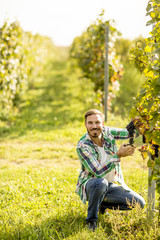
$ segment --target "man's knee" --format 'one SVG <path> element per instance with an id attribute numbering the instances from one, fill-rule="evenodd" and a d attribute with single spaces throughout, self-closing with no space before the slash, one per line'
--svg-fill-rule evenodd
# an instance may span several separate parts
<path id="1" fill-rule="evenodd" d="M 105 193 L 107 191 L 108 187 L 108 181 L 105 179 L 101 178 L 97 178 L 96 185 L 97 190 L 101 193 Z"/>
<path id="2" fill-rule="evenodd" d="M 87 184 L 87 189 L 89 189 L 89 191 L 93 191 L 96 192 L 101 195 L 102 194 L 106 192 L 108 188 L 108 181 L 106 179 L 100 178 L 96 178 L 89 180 L 89 182 Z"/>

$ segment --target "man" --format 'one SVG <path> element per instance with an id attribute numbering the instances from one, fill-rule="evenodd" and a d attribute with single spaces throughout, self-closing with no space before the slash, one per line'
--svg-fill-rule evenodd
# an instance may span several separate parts
<path id="1" fill-rule="evenodd" d="M 86 220 L 88 228 L 94 231 L 97 226 L 98 214 L 98 210 L 103 214 L 106 208 L 110 209 L 129 210 L 133 208 L 136 203 L 139 203 L 142 208 L 144 207 L 145 203 L 144 199 L 139 195 L 135 192 L 128 188 L 124 182 L 120 164 L 121 158 L 132 155 L 135 149 L 134 146 L 122 144 L 118 150 L 114 139 L 124 139 L 128 138 L 128 131 L 125 129 L 116 128 L 104 127 L 104 117 L 100 110 L 92 109 L 87 111 L 85 115 L 85 124 L 87 132 L 79 141 L 77 147 L 77 152 L 81 165 L 81 169 L 76 189 L 76 192 L 80 197 L 84 204 L 88 200 L 88 212 Z M 120 184 L 121 185 L 117 185 L 116 182 Z"/>

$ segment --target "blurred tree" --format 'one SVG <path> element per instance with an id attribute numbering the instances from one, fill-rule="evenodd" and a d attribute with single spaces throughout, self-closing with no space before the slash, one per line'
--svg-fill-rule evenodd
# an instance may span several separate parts
<path id="1" fill-rule="evenodd" d="M 26 91 L 29 86 L 33 86 L 33 81 L 40 73 L 49 57 L 54 54 L 54 46 L 50 38 L 38 35 L 39 34 L 33 35 L 28 32 L 24 32 L 18 22 L 10 23 L 6 21 L 0 29 L 0 118 L 4 119 L 11 115 L 17 108 L 20 101 L 20 96 Z"/>
<path id="2" fill-rule="evenodd" d="M 139 91 L 143 82 L 144 82 L 145 78 L 139 71 L 135 66 L 134 64 L 126 63 L 124 65 L 124 73 L 120 82 L 120 88 L 115 98 L 112 103 L 112 111 L 117 114 L 124 116 L 122 117 L 128 116 L 131 108 L 134 104 L 134 99 Z"/>
<path id="3" fill-rule="evenodd" d="M 89 26 L 85 32 L 83 32 L 81 36 L 75 38 L 72 44 L 70 54 L 71 57 L 77 60 L 77 64 L 80 68 L 82 70 L 84 79 L 89 78 L 94 84 L 94 89 L 97 95 L 96 102 L 102 106 L 104 98 L 104 80 L 105 76 L 104 74 L 105 52 L 105 36 L 106 26 L 109 26 L 109 52 L 108 56 L 109 68 L 109 86 L 108 91 L 109 91 L 107 104 L 109 109 L 112 100 L 115 96 L 116 91 L 118 91 L 119 87 L 119 81 L 123 73 L 123 67 L 119 60 L 119 56 L 116 55 L 114 44 L 117 37 L 120 33 L 114 26 L 114 20 L 104 21 L 103 18 L 104 12 L 102 12 L 94 23 Z"/>
<path id="4" fill-rule="evenodd" d="M 116 54 L 120 56 L 122 63 L 127 63 L 129 58 L 129 52 L 133 43 L 133 42 L 128 39 L 118 38 L 117 40 L 116 38 L 115 44 Z"/>
<path id="5" fill-rule="evenodd" d="M 141 36 L 140 36 L 136 38 L 132 41 L 128 39 L 124 39 L 120 37 L 116 39 L 115 44 L 116 54 L 121 57 L 121 62 L 125 64 L 126 63 L 128 63 L 129 59 L 129 53 L 131 48 L 137 46 L 137 43 L 142 44 L 140 45 L 144 48 L 146 44 L 145 41 L 145 39 Z"/>
<path id="6" fill-rule="evenodd" d="M 132 41 L 128 39 L 118 38 L 115 43 L 116 53 L 116 54 L 120 56 L 124 69 L 124 73 L 120 82 L 120 88 L 112 102 L 112 110 L 114 113 L 122 115 L 124 117 L 129 115 L 129 112 L 131 108 L 134 104 L 134 99 L 137 95 L 140 89 L 140 88 L 145 80 L 145 77 L 140 73 L 139 68 L 140 67 L 137 67 L 135 63 L 130 63 L 129 56 L 130 49 L 138 44 L 145 46 L 145 39 L 140 36 Z"/>

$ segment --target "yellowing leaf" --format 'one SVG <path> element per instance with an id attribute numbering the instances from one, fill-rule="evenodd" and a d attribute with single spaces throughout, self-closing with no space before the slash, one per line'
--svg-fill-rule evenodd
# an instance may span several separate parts
<path id="1" fill-rule="evenodd" d="M 144 52 L 152 52 L 152 48 L 148 46 L 146 46 L 144 50 L 146 51 Z"/>
<path id="2" fill-rule="evenodd" d="M 154 76 L 154 72 L 152 71 L 150 71 L 146 73 L 145 74 L 146 77 L 150 77 L 153 78 Z"/>
<path id="3" fill-rule="evenodd" d="M 152 18 L 155 18 L 156 15 L 155 12 L 151 12 L 150 15 Z"/>
<path id="4" fill-rule="evenodd" d="M 144 74 L 146 74 L 148 72 L 148 68 L 145 68 L 144 70 Z"/>
<path id="5" fill-rule="evenodd" d="M 141 154 L 143 159 L 146 159 L 148 155 L 147 152 L 148 151 L 142 151 Z"/>

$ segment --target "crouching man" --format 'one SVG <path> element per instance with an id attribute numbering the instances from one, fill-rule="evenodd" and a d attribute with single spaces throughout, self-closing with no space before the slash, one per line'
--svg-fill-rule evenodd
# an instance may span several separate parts
<path id="1" fill-rule="evenodd" d="M 140 195 L 128 188 L 124 181 L 122 173 L 120 164 L 121 158 L 132 155 L 135 149 L 133 146 L 124 144 L 120 146 L 119 151 L 115 143 L 115 139 L 128 139 L 128 132 L 126 129 L 105 127 L 104 124 L 104 117 L 100 110 L 92 109 L 87 111 L 85 115 L 85 124 L 87 131 L 87 133 L 81 137 L 78 143 L 77 148 L 77 152 L 81 165 L 81 169 L 77 183 L 76 192 L 84 203 L 88 202 L 88 212 L 87 216 L 86 221 L 88 228 L 94 231 L 97 226 L 98 212 L 104 213 L 106 208 L 111 209 L 127 210 L 131 210 L 137 202 L 143 208 L 145 204 L 144 199 Z M 119 183 L 118 185 L 115 183 Z"/>

